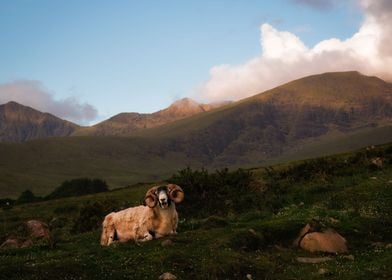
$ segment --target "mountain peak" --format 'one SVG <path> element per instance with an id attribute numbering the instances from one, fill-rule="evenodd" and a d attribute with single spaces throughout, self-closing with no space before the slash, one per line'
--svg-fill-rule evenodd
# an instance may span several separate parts
<path id="1" fill-rule="evenodd" d="M 10 101 L 4 104 L 0 105 L 1 107 L 14 108 L 23 108 L 27 107 L 23 105 L 14 101 Z"/>
<path id="2" fill-rule="evenodd" d="M 50 114 L 41 112 L 30 107 L 18 103 L 14 101 L 11 101 L 0 106 L 0 142 L 21 142 L 36 139 L 57 136 L 59 137 L 64 136 L 69 136 L 78 126 L 74 124 L 56 117 Z"/>
<path id="3" fill-rule="evenodd" d="M 200 105 L 200 104 L 194 100 L 190 98 L 187 97 L 177 100 L 170 105 L 169 108 L 172 107 L 190 107 L 192 108 L 201 106 Z"/>

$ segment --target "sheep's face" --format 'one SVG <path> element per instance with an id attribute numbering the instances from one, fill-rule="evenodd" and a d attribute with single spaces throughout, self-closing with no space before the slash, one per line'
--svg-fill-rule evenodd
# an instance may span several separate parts
<path id="1" fill-rule="evenodd" d="M 149 207 L 152 208 L 158 204 L 160 208 L 164 209 L 169 208 L 172 202 L 176 203 L 181 203 L 184 198 L 184 194 L 182 189 L 178 185 L 172 184 L 165 185 L 167 186 L 154 187 L 148 190 L 145 197 L 144 204 Z"/>
<path id="2" fill-rule="evenodd" d="M 156 190 L 156 195 L 158 199 L 159 208 L 160 207 L 163 209 L 165 209 L 169 207 L 171 203 L 171 200 L 168 194 L 168 190 L 166 186 L 162 186 L 164 187 L 158 187 L 157 192 Z"/>

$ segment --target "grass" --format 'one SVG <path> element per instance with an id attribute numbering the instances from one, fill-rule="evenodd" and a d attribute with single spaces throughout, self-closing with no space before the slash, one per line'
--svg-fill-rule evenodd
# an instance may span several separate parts
<path id="1" fill-rule="evenodd" d="M 275 166 L 271 169 L 258 168 L 253 170 L 257 179 L 268 187 L 264 194 L 265 209 L 259 210 L 259 205 L 244 213 L 228 213 L 226 217 L 210 216 L 196 218 L 180 216 L 179 235 L 170 238 L 174 243 L 170 246 L 161 246 L 162 240 L 156 240 L 140 245 L 133 243 L 120 244 L 104 249 L 99 244 L 99 229 L 83 233 L 70 233 L 82 207 L 88 203 L 97 202 L 116 205 L 118 209 L 138 204 L 148 186 L 141 184 L 119 190 L 93 195 L 20 205 L 0 212 L 0 241 L 13 232 L 17 232 L 20 224 L 24 221 L 34 218 L 42 219 L 50 224 L 56 242 L 54 247 L 41 244 L 31 248 L 0 250 L 0 275 L 4 279 L 156 279 L 164 272 L 171 272 L 181 279 L 246 279 L 247 273 L 256 279 L 392 279 L 392 248 L 386 244 L 392 244 L 392 145 L 386 145 L 372 150 Z M 312 254 L 292 247 L 292 242 L 303 224 L 316 219 L 322 227 L 332 227 L 348 239 L 349 254 L 331 255 L 332 261 L 319 264 L 302 264 L 297 262 L 296 257 L 326 256 L 323 254 Z M 383 168 L 376 168 L 370 164 L 370 159 L 377 154 L 385 159 Z M 190 208 L 191 201 L 185 201 Z"/>
<path id="2" fill-rule="evenodd" d="M 154 138 L 155 140 L 139 138 L 111 137 L 70 137 L 32 141 L 20 144 L 0 144 L 0 198 L 8 197 L 15 198 L 27 189 L 32 190 L 36 195 L 43 196 L 50 193 L 64 181 L 82 177 L 97 178 L 105 180 L 111 189 L 120 188 L 140 182 L 152 182 L 162 180 L 169 177 L 173 172 L 186 166 L 197 168 L 203 166 L 200 159 L 187 157 L 182 154 L 164 151 L 160 151 L 160 138 Z M 212 169 L 224 166 L 239 167 L 248 167 L 280 163 L 353 150 L 369 145 L 380 144 L 392 141 L 391 126 L 356 131 L 352 133 L 327 135 L 301 144 L 302 150 L 293 149 L 285 151 L 285 156 L 268 158 L 256 151 L 243 160 L 237 158 L 238 162 L 227 164 L 231 158 L 224 158 L 220 156 L 206 166 Z"/>

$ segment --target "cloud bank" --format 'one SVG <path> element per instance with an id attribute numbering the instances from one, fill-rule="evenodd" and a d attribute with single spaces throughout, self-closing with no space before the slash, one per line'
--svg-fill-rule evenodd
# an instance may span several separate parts
<path id="1" fill-rule="evenodd" d="M 0 84 L 0 105 L 10 101 L 14 101 L 23 105 L 28 106 L 40 111 L 50 113 L 58 117 L 82 124 L 85 124 L 96 119 L 98 114 L 96 109 L 92 105 L 85 103 L 81 103 L 77 98 L 71 97 L 61 100 L 55 100 L 53 94 L 43 87 L 41 83 L 37 81 L 25 80 L 18 80 L 10 83 Z"/>
<path id="2" fill-rule="evenodd" d="M 362 0 L 358 2 L 365 13 L 364 21 L 357 32 L 350 38 L 343 40 L 332 38 L 320 42 L 310 49 L 293 33 L 278 30 L 267 22 L 260 27 L 261 37 L 260 41 L 262 52 L 260 56 L 253 58 L 241 65 L 219 65 L 210 69 L 210 79 L 195 90 L 197 98 L 205 101 L 236 100 L 251 96 L 289 81 L 312 74 L 327 72 L 356 70 L 367 75 L 375 75 L 387 80 L 392 80 L 392 1 L 386 0 Z M 315 4 L 322 1 L 297 1 Z"/>

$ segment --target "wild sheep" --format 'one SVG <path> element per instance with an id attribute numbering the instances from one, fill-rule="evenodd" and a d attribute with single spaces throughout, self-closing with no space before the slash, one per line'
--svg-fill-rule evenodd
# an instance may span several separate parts
<path id="1" fill-rule="evenodd" d="M 174 184 L 169 184 L 164 186 L 150 188 L 145 195 L 144 202 L 145 206 L 140 206 L 128 208 L 118 212 L 112 212 L 106 216 L 102 224 L 101 246 L 107 246 L 115 241 L 124 242 L 131 240 L 140 241 L 142 242 L 177 233 L 178 215 L 175 205 L 184 200 L 184 193 L 182 188 Z"/>

